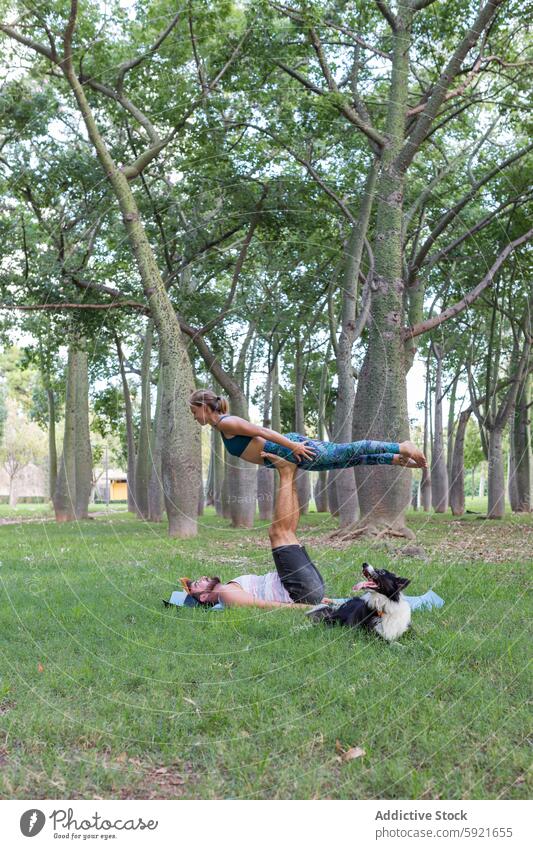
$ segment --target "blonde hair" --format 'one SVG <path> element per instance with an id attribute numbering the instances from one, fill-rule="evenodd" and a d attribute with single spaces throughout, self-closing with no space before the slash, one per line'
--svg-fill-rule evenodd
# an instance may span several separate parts
<path id="1" fill-rule="evenodd" d="M 229 411 L 229 406 L 227 401 L 224 397 L 217 395 L 212 390 L 206 389 L 208 390 L 198 390 L 192 393 L 189 399 L 189 405 L 200 406 L 204 405 L 215 412 L 219 412 L 224 414 Z"/>

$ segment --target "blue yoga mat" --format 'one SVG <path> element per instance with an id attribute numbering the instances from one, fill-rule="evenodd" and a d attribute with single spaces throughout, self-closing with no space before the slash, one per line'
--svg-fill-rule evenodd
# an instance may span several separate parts
<path id="1" fill-rule="evenodd" d="M 412 596 L 404 595 L 405 600 L 409 603 L 412 611 L 419 610 L 429 610 L 442 607 L 446 602 L 432 590 L 428 590 L 425 594 L 418 596 Z M 171 595 L 169 601 L 163 600 L 166 606 L 176 606 L 203 607 L 194 598 L 183 591 L 174 591 Z M 215 605 L 205 609 L 210 610 L 220 610 L 224 609 L 224 604 L 220 602 Z M 339 599 L 332 599 L 333 603 L 339 604 L 343 603 L 349 599 L 341 598 Z M 370 595 L 366 593 L 360 597 L 364 599 Z"/>

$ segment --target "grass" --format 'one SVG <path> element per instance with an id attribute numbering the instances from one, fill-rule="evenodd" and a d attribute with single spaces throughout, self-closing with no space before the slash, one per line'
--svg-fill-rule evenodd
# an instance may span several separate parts
<path id="1" fill-rule="evenodd" d="M 51 504 L 48 500 L 47 502 L 27 503 L 19 502 L 15 508 L 10 508 L 7 503 L 0 503 L 0 519 L 28 519 L 49 517 L 50 519 L 55 515 Z M 114 512 L 123 512 L 127 511 L 127 504 L 120 502 L 112 502 L 107 506 L 103 503 L 89 504 L 89 513 L 109 511 Z"/>
<path id="2" fill-rule="evenodd" d="M 364 558 L 411 577 L 411 595 L 433 588 L 447 601 L 443 609 L 413 614 L 413 629 L 393 646 L 361 633 L 310 625 L 298 610 L 166 610 L 160 602 L 175 588 L 177 576 L 216 573 L 227 579 L 247 572 L 272 568 L 264 522 L 251 531 L 235 531 L 207 510 L 198 538 L 185 541 L 167 539 L 165 526 L 142 523 L 123 512 L 68 526 L 36 522 L 0 527 L 0 632 L 0 797 L 9 798 L 528 798 L 530 793 L 528 605 L 525 593 L 533 533 L 532 517 L 507 517 L 501 523 L 412 513 L 408 519 L 428 558 L 400 558 L 389 546 L 364 541 L 336 548 L 324 536 L 334 525 L 330 518 L 313 513 L 303 518 L 300 533 L 324 575 L 330 594 L 347 595 Z M 344 749 L 359 745 L 365 756 L 345 763 L 338 752 L 337 740 Z"/>

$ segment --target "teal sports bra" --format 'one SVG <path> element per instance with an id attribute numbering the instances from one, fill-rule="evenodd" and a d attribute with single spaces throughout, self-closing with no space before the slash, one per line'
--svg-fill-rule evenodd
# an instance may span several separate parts
<path id="1" fill-rule="evenodd" d="M 240 457 L 252 439 L 253 437 L 242 435 L 237 435 L 229 438 L 225 437 L 222 431 L 220 431 L 223 441 L 227 451 L 234 456 Z M 226 414 L 219 419 L 217 426 L 222 419 L 229 416 L 231 414 Z"/>

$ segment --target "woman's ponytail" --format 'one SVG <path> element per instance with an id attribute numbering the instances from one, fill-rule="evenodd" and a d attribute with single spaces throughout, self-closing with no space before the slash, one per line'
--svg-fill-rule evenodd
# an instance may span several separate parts
<path id="1" fill-rule="evenodd" d="M 229 407 L 227 399 L 218 395 L 211 390 L 196 390 L 190 397 L 189 402 L 191 405 L 198 406 L 204 405 L 213 411 L 224 414 L 229 411 Z"/>

